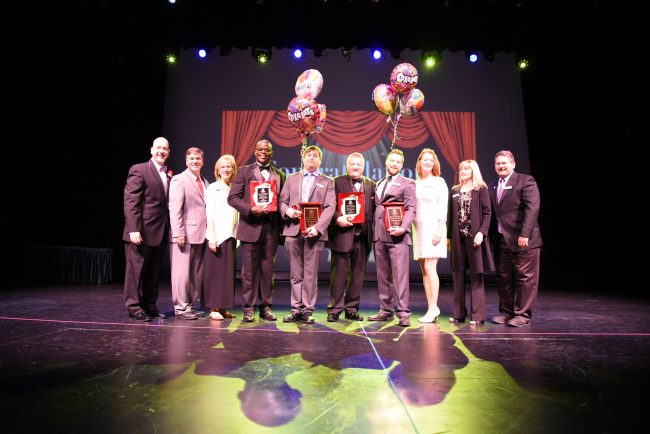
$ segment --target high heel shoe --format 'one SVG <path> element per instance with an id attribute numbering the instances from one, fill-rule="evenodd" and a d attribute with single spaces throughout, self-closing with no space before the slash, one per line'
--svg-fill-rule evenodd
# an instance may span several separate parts
<path id="1" fill-rule="evenodd" d="M 436 311 L 433 312 L 429 310 L 424 316 L 418 319 L 419 322 L 424 323 L 437 323 L 440 312 L 439 308 L 436 308 Z"/>
<path id="2" fill-rule="evenodd" d="M 463 323 L 466 321 L 463 319 L 458 319 L 451 317 L 449 319 L 449 323 L 457 325 L 461 323 Z"/>
<path id="3" fill-rule="evenodd" d="M 469 324 L 473 326 L 479 326 L 483 325 L 485 321 L 481 320 L 473 320 L 469 321 Z"/>

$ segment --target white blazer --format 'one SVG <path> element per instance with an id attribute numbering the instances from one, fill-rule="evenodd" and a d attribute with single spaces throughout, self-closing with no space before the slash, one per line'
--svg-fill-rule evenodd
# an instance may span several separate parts
<path id="1" fill-rule="evenodd" d="M 206 232 L 206 239 L 211 242 L 215 242 L 219 245 L 229 238 L 235 238 L 239 219 L 239 215 L 238 211 L 229 205 L 227 200 L 230 190 L 230 186 L 226 184 L 222 179 L 209 185 L 207 190 L 206 213 L 208 221 L 212 221 L 214 225 L 208 225 Z M 210 226 L 213 226 L 211 231 Z"/>

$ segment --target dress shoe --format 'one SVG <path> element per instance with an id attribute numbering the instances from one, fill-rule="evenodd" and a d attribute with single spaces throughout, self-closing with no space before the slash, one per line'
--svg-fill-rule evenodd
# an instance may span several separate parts
<path id="1" fill-rule="evenodd" d="M 485 320 L 470 320 L 469 323 L 470 325 L 475 326 L 479 326 L 484 325 Z"/>
<path id="2" fill-rule="evenodd" d="M 327 314 L 327 321 L 330 322 L 337 322 L 339 318 L 340 312 L 338 313 L 333 313 L 331 312 Z"/>
<path id="3" fill-rule="evenodd" d="M 244 312 L 242 322 L 254 322 L 254 312 Z"/>
<path id="4" fill-rule="evenodd" d="M 152 311 L 146 312 L 149 317 L 153 319 L 162 319 L 166 318 L 166 315 L 163 313 L 157 310 Z"/>
<path id="5" fill-rule="evenodd" d="M 411 325 L 408 317 L 400 317 L 399 320 L 398 325 L 403 327 L 407 327 Z"/>
<path id="6" fill-rule="evenodd" d="M 302 314 L 299 312 L 293 311 L 283 318 L 283 322 L 295 322 L 301 319 L 302 319 Z"/>
<path id="7" fill-rule="evenodd" d="M 359 321 L 363 321 L 365 319 L 357 312 L 346 312 L 345 314 L 345 318 L 349 320 Z"/>
<path id="8" fill-rule="evenodd" d="M 511 319 L 507 322 L 508 327 L 509 326 L 516 327 L 530 326 L 530 320 L 524 317 L 515 317 Z"/>
<path id="9" fill-rule="evenodd" d="M 212 311 L 209 316 L 210 319 L 215 320 L 224 320 L 224 318 L 219 311 Z"/>
<path id="10" fill-rule="evenodd" d="M 367 317 L 369 321 L 388 321 L 393 320 L 394 316 L 393 316 L 392 312 L 384 311 L 385 310 L 381 310 L 375 315 Z"/>
<path id="11" fill-rule="evenodd" d="M 225 309 L 218 309 L 218 312 L 222 315 L 224 319 L 229 319 L 236 318 L 236 315 L 231 313 Z"/>
<path id="12" fill-rule="evenodd" d="M 436 309 L 429 309 L 426 314 L 422 317 L 418 319 L 419 322 L 426 323 L 433 323 L 437 322 L 440 311 L 438 307 L 434 308 Z"/>
<path id="13" fill-rule="evenodd" d="M 306 324 L 314 324 L 315 322 L 315 320 L 312 314 L 308 313 L 304 313 L 302 316 L 302 322 Z"/>
<path id="14" fill-rule="evenodd" d="M 130 315 L 130 319 L 136 321 L 144 322 L 148 322 L 152 321 L 151 317 L 148 316 L 144 311 L 140 311 L 140 312 L 134 315 Z"/>
<path id="15" fill-rule="evenodd" d="M 451 317 L 449 319 L 449 323 L 454 324 L 464 323 L 465 321 L 465 319 L 458 319 Z"/>
<path id="16" fill-rule="evenodd" d="M 270 308 L 266 307 L 265 309 L 264 307 L 260 313 L 260 318 L 269 321 L 276 321 L 278 317 L 274 314 Z"/>
<path id="17" fill-rule="evenodd" d="M 203 311 L 195 308 L 191 308 L 190 310 L 198 319 L 198 317 L 202 317 L 206 316 L 206 313 Z"/>
<path id="18" fill-rule="evenodd" d="M 191 310 L 187 310 L 187 311 L 180 312 L 176 312 L 175 316 L 180 319 L 187 320 L 195 320 L 198 318 L 196 313 L 195 312 Z"/>
<path id="19" fill-rule="evenodd" d="M 507 322 L 513 318 L 507 315 L 497 315 L 492 318 L 492 322 L 496 323 L 497 324 L 504 324 L 509 323 Z"/>

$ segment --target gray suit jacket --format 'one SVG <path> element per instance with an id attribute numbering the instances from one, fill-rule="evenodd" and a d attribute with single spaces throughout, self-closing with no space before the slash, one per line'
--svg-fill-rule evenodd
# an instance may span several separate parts
<path id="1" fill-rule="evenodd" d="M 322 204 L 322 211 L 319 220 L 314 226 L 320 234 L 319 240 L 328 240 L 328 226 L 335 212 L 336 202 L 334 187 L 334 179 L 321 173 L 312 184 L 311 191 L 309 197 L 309 202 L 317 202 Z M 280 213 L 286 220 L 283 235 L 294 237 L 298 236 L 300 232 L 300 220 L 286 218 L 286 212 L 292 205 L 298 205 L 301 201 L 302 191 L 303 171 L 292 173 L 288 176 L 281 193 L 280 198 Z"/>
<path id="2" fill-rule="evenodd" d="M 170 233 L 171 238 L 185 235 L 187 243 L 194 244 L 202 244 L 205 240 L 207 222 L 205 200 L 199 189 L 196 177 L 188 168 L 181 173 L 172 177 L 170 184 L 169 193 Z M 201 176 L 201 180 L 203 184 L 205 193 L 207 193 L 208 181 Z"/>
<path id="3" fill-rule="evenodd" d="M 411 230 L 411 226 L 415 216 L 417 203 L 416 196 L 415 181 L 397 174 L 393 180 L 387 191 L 383 191 L 383 197 L 379 197 L 380 191 L 383 190 L 385 179 L 377 183 L 377 191 L 375 195 L 374 236 L 374 241 L 381 241 L 387 243 L 412 245 L 410 234 Z M 384 217 L 384 208 L 383 203 L 399 202 L 404 204 L 404 214 L 401 226 L 406 231 L 403 235 L 396 237 L 390 235 L 385 226 Z"/>
<path id="4" fill-rule="evenodd" d="M 347 252 L 352 248 L 354 237 L 355 227 L 341 227 L 336 224 L 336 220 L 342 215 L 340 209 L 338 209 L 338 197 L 339 193 L 347 193 L 356 191 L 353 185 L 352 179 L 346 175 L 342 175 L 334 178 L 335 192 L 337 200 L 337 205 L 328 230 L 329 236 L 327 247 L 334 251 Z M 373 180 L 364 176 L 362 179 L 365 204 L 364 215 L 364 223 L 361 224 L 362 233 L 368 246 L 372 246 L 373 236 L 373 229 L 375 205 L 375 191 L 376 185 Z"/>

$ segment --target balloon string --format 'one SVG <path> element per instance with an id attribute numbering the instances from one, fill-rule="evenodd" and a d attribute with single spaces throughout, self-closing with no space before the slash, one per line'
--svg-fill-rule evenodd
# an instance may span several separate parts
<path id="1" fill-rule="evenodd" d="M 398 114 L 396 110 L 395 115 L 395 121 L 390 123 L 393 125 L 393 139 L 391 143 L 391 150 L 392 150 L 394 146 L 396 141 L 400 139 L 401 138 L 397 136 L 397 132 L 398 124 L 400 120 L 402 114 Z"/>
<path id="2" fill-rule="evenodd" d="M 303 163 L 305 151 L 308 145 L 308 141 L 309 133 L 305 133 L 307 134 L 303 135 L 302 144 L 300 154 L 300 163 L 301 173 L 304 170 Z"/>

